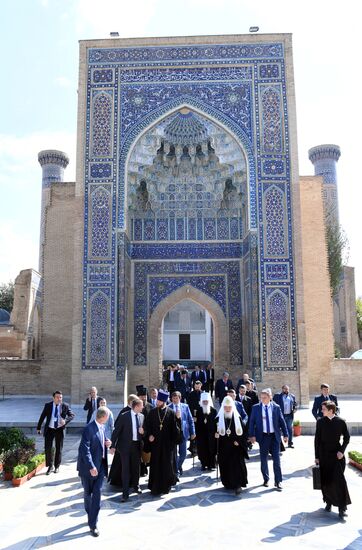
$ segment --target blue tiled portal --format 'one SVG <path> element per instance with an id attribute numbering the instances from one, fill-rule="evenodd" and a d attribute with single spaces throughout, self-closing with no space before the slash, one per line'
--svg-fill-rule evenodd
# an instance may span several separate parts
<path id="1" fill-rule="evenodd" d="M 286 95 L 285 54 L 282 42 L 249 44 L 231 44 L 104 48 L 88 49 L 85 163 L 83 345 L 82 368 L 114 369 L 122 375 L 125 364 L 145 365 L 147 361 L 147 322 L 154 308 L 168 295 L 184 284 L 191 285 L 214 299 L 221 307 L 229 326 L 231 364 L 250 366 L 260 379 L 263 370 L 297 370 L 294 296 L 288 110 Z M 154 154 L 160 146 L 155 127 L 185 107 L 200 119 L 199 132 L 203 135 L 202 123 L 207 128 L 219 128 L 221 139 L 215 144 L 212 139 L 197 153 L 191 148 L 174 154 L 200 158 L 215 146 L 215 154 L 230 141 L 242 149 L 246 165 L 247 204 L 245 212 L 235 216 L 225 215 L 223 211 L 210 216 L 204 212 L 220 199 L 221 208 L 229 208 L 227 193 L 220 191 L 217 176 L 212 187 L 206 191 L 205 180 L 195 181 L 186 194 L 171 181 L 168 189 L 160 190 L 159 201 L 170 201 L 167 216 L 153 214 L 154 194 L 150 185 L 139 198 L 144 201 L 144 216 L 136 217 L 129 225 L 129 206 L 132 177 L 137 190 L 137 173 L 127 164 L 131 152 L 148 131 L 150 142 L 145 141 L 144 152 L 148 151 L 155 136 Z M 135 326 L 127 321 L 127 296 L 132 284 L 132 263 L 134 267 Z M 221 156 L 215 161 L 224 182 L 229 160 Z M 127 349 L 127 332 L 134 330 L 134 350 Z M 185 200 L 185 212 L 181 214 L 170 203 Z M 194 200 L 195 211 L 186 211 L 189 200 Z M 242 357 L 246 346 L 247 358 Z"/>

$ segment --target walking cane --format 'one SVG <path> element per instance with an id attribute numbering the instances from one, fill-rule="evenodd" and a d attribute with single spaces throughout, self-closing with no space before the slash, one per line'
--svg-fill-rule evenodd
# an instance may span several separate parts
<path id="1" fill-rule="evenodd" d="M 217 438 L 216 451 L 216 482 L 218 486 L 219 476 L 219 462 L 218 458 L 219 452 L 219 437 Z M 219 436 L 219 432 L 215 432 L 218 433 Z"/>

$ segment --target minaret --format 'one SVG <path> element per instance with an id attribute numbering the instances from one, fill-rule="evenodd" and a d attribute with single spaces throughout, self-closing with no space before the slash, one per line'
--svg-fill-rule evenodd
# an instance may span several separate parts
<path id="1" fill-rule="evenodd" d="M 38 153 L 38 160 L 42 168 L 42 188 L 41 211 L 41 217 L 39 251 L 39 271 L 41 275 L 43 271 L 43 250 L 45 235 L 45 210 L 49 203 L 50 191 L 50 187 L 52 183 L 62 183 L 64 180 L 64 170 L 69 163 L 69 158 L 65 153 L 57 150 L 44 150 Z"/>
<path id="2" fill-rule="evenodd" d="M 323 177 L 323 191 L 325 210 L 326 215 L 331 223 L 332 221 L 339 226 L 338 192 L 337 185 L 337 175 L 336 166 L 341 154 L 339 146 L 331 144 L 325 144 L 311 148 L 308 152 L 309 160 L 314 164 L 315 175 Z"/>

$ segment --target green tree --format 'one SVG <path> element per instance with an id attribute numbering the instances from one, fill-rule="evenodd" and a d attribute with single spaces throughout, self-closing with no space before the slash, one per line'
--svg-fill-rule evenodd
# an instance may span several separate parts
<path id="1" fill-rule="evenodd" d="M 357 326 L 359 334 L 362 335 L 362 296 L 359 296 L 356 301 L 357 322 Z"/>
<path id="2" fill-rule="evenodd" d="M 0 284 L 0 308 L 2 308 L 6 310 L 10 313 L 12 311 L 14 298 L 14 284 L 11 280 L 9 283 L 4 283 Z"/>
<path id="3" fill-rule="evenodd" d="M 349 248 L 347 236 L 342 228 L 327 217 L 326 228 L 326 234 L 328 257 L 329 274 L 332 298 L 337 295 L 340 286 L 343 270 L 343 265 L 347 263 Z"/>

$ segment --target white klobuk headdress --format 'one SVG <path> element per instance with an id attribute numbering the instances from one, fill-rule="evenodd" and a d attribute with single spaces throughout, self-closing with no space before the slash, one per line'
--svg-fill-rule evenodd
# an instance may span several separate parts
<path id="1" fill-rule="evenodd" d="M 225 396 L 221 405 L 220 409 L 216 418 L 218 422 L 218 431 L 221 436 L 230 435 L 231 432 L 228 433 L 230 427 L 226 428 L 225 423 L 224 406 L 232 406 L 232 416 L 234 420 L 236 435 L 240 437 L 243 433 L 242 425 L 240 420 L 240 416 L 236 408 L 234 400 L 229 396 Z"/>
<path id="2" fill-rule="evenodd" d="M 213 401 L 211 396 L 209 392 L 202 392 L 200 396 L 200 399 L 199 404 L 201 408 L 203 405 L 203 401 L 208 401 L 208 405 L 211 407 L 213 407 Z"/>

